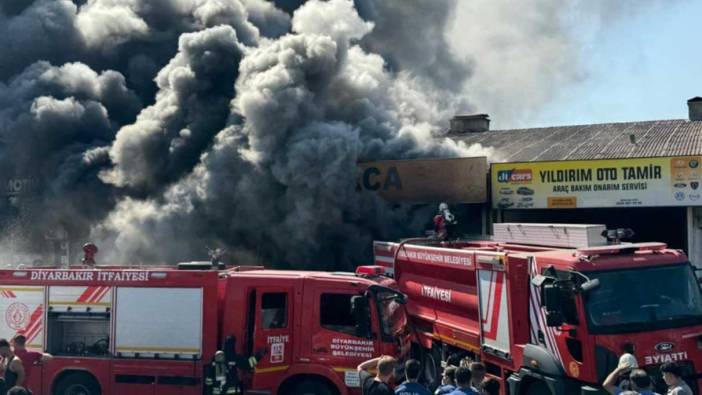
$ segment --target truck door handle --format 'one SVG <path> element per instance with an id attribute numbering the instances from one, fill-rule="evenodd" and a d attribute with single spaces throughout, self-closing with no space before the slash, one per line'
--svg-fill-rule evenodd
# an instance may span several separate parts
<path id="1" fill-rule="evenodd" d="M 324 353 L 328 352 L 327 348 L 325 347 L 313 347 L 313 351 L 316 352 L 326 352 Z"/>

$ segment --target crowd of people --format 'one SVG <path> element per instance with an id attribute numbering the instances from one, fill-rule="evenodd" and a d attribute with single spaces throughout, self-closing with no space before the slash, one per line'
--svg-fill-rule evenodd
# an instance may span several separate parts
<path id="1" fill-rule="evenodd" d="M 357 368 L 363 395 L 432 395 L 431 391 L 420 381 L 422 367 L 419 361 L 412 359 L 406 361 L 404 365 L 404 378 L 397 379 L 396 375 L 398 361 L 390 356 L 382 356 L 361 363 Z M 11 342 L 0 338 L 0 395 L 28 395 L 32 392 L 26 388 L 34 366 L 52 360 L 50 354 L 31 351 L 26 348 L 26 337 L 20 334 L 14 337 Z M 487 378 L 485 364 L 458 358 L 454 356 L 449 358 L 443 372 L 440 385 L 436 389 L 433 395 L 499 395 L 500 383 L 493 378 Z M 654 382 L 645 370 L 639 368 L 633 349 L 625 349 L 619 360 L 618 365 L 607 377 L 601 386 L 612 395 L 661 395 L 654 391 Z M 660 365 L 660 371 L 667 388 L 666 395 L 693 395 L 692 391 L 683 378 L 683 368 L 675 363 L 669 362 Z M 376 370 L 376 375 L 370 374 L 370 370 Z"/>
<path id="2" fill-rule="evenodd" d="M 28 395 L 32 392 L 26 387 L 35 365 L 46 362 L 53 358 L 50 354 L 31 351 L 26 348 L 26 337 L 20 334 L 14 337 L 11 342 L 6 339 L 0 339 L 0 372 L 0 395 Z"/>
<path id="3" fill-rule="evenodd" d="M 431 391 L 419 381 L 422 369 L 420 363 L 412 358 L 404 363 L 404 379 L 398 380 L 395 375 L 398 362 L 395 358 L 388 356 L 382 356 L 364 362 L 358 366 L 361 387 L 363 395 L 432 395 Z M 479 362 L 450 359 L 448 365 L 443 371 L 442 381 L 440 386 L 435 390 L 434 395 L 495 395 L 499 394 L 499 381 L 485 376 L 486 370 L 485 365 Z M 377 375 L 372 375 L 368 370 L 375 370 Z"/>
<path id="4" fill-rule="evenodd" d="M 607 377 L 603 383 L 603 388 L 612 395 L 661 395 L 654 391 L 654 382 L 645 370 L 639 368 L 637 361 L 635 357 L 633 348 L 628 347 L 620 357 L 618 365 Z M 693 395 L 692 390 L 684 380 L 682 367 L 673 362 L 668 362 L 660 365 L 660 371 L 667 388 L 666 395 Z"/>
<path id="5" fill-rule="evenodd" d="M 404 378 L 399 380 L 396 376 L 398 361 L 391 356 L 382 356 L 364 362 L 358 366 L 362 395 L 432 395 L 430 390 L 420 382 L 422 367 L 418 360 L 410 359 L 404 363 Z M 433 395 L 495 395 L 499 394 L 500 385 L 498 381 L 492 378 L 486 378 L 486 369 L 483 363 L 449 358 L 448 364 L 443 370 L 442 381 Z M 639 368 L 632 351 L 623 353 L 616 368 L 610 373 L 603 383 L 603 388 L 612 395 L 661 395 L 654 391 L 654 382 L 645 370 Z M 669 362 L 660 365 L 660 371 L 667 388 L 665 395 L 693 395 L 692 391 L 683 378 L 683 369 L 677 364 Z M 376 375 L 371 374 L 369 370 L 376 370 Z"/>

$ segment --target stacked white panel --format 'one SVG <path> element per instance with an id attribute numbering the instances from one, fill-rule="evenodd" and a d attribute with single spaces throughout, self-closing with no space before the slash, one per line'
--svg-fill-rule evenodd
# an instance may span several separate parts
<path id="1" fill-rule="evenodd" d="M 497 223 L 493 225 L 493 240 L 496 241 L 510 243 L 575 248 L 582 248 L 606 245 L 608 240 L 601 233 L 606 230 L 606 225 L 592 224 L 551 224 L 529 223 Z"/>
<path id="2" fill-rule="evenodd" d="M 115 317 L 116 321 L 115 342 L 115 351 L 120 357 L 171 358 L 189 359 L 201 356 L 203 303 L 203 294 L 201 288 L 136 288 L 120 287 L 117 292 Z"/>

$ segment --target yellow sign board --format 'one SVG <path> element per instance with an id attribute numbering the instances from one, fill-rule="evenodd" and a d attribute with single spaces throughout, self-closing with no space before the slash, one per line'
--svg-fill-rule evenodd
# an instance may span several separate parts
<path id="1" fill-rule="evenodd" d="M 419 203 L 433 203 L 437 202 L 458 203 L 483 203 L 487 201 L 487 186 L 488 166 L 486 157 L 467 158 L 407 160 L 395 160 L 359 163 L 360 172 L 357 182 L 357 189 L 377 193 L 386 200 L 392 202 Z"/>
<path id="2" fill-rule="evenodd" d="M 492 163 L 491 174 L 492 203 L 494 208 L 503 209 L 618 207 L 673 206 L 691 206 L 702 205 L 702 156 L 684 156 L 628 159 L 508 163 Z"/>

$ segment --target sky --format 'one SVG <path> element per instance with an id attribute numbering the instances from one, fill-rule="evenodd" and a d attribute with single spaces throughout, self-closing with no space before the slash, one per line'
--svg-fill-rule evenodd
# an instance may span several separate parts
<path id="1" fill-rule="evenodd" d="M 607 27 L 593 37 L 581 51 L 589 76 L 569 90 L 565 91 L 549 104 L 533 121 L 533 125 L 555 125 L 688 118 L 686 100 L 695 96 L 702 96 L 702 44 L 700 40 L 699 22 L 702 17 L 702 1 L 691 1 L 671 6 L 655 7 L 638 16 Z"/>
<path id="2" fill-rule="evenodd" d="M 490 112 L 494 128 L 513 128 L 687 118 L 687 99 L 702 95 L 702 44 L 700 40 L 699 22 L 702 17 L 702 1 L 648 1 L 630 2 L 625 6 L 610 8 L 612 3 L 603 2 L 596 7 L 588 7 L 598 2 L 594 0 L 564 12 L 559 10 L 563 31 L 540 41 L 534 41 L 534 51 L 542 57 L 554 59 L 535 64 L 544 71 L 535 86 L 514 83 L 514 100 L 507 91 L 497 95 L 478 95 L 473 99 L 477 112 Z M 538 86 L 561 85 L 557 88 L 543 89 L 542 98 L 518 97 L 524 90 L 531 96 L 539 92 Z M 483 86 L 468 87 L 469 91 L 496 85 L 493 81 L 478 78 L 477 83 Z M 490 66 L 499 69 L 502 63 L 520 61 L 513 56 Z M 551 69 L 545 68 L 564 57 L 568 61 Z M 537 100 L 536 105 L 524 109 L 519 103 Z M 544 51 L 542 47 L 551 45 L 555 40 L 558 50 Z M 520 75 L 512 70 L 501 70 L 502 75 Z M 456 19 L 461 19 L 465 10 L 459 5 Z M 454 47 L 460 54 L 462 45 L 454 40 Z M 500 97 L 500 103 L 491 102 L 490 97 Z M 511 29 L 522 30 L 518 24 Z"/>

